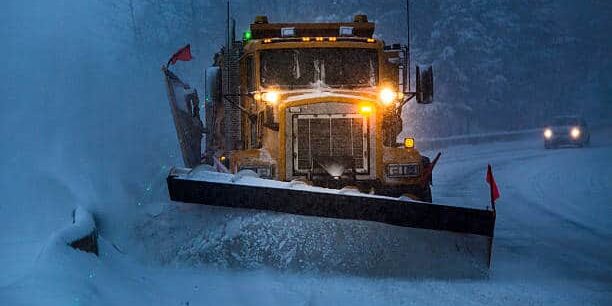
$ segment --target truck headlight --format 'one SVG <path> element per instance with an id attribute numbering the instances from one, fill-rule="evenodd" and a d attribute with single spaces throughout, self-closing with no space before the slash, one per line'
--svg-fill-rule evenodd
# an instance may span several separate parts
<path id="1" fill-rule="evenodd" d="M 385 88 L 381 90 L 379 94 L 380 101 L 385 105 L 389 105 L 395 101 L 397 97 L 397 93 L 394 91 L 388 88 Z"/>
<path id="2" fill-rule="evenodd" d="M 548 128 L 544 130 L 544 136 L 546 139 L 550 139 L 553 135 L 552 129 Z"/>
<path id="3" fill-rule="evenodd" d="M 262 100 L 271 104 L 274 105 L 279 102 L 279 93 L 275 91 L 268 91 L 270 92 L 266 92 L 261 95 Z"/>
<path id="4" fill-rule="evenodd" d="M 579 128 L 577 127 L 573 127 L 570 132 L 571 137 L 575 139 L 579 138 L 581 134 L 581 132 Z"/>

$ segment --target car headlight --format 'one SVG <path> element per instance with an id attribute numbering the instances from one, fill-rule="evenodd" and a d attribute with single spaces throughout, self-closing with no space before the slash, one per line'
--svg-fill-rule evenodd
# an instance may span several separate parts
<path id="1" fill-rule="evenodd" d="M 552 129 L 548 128 L 544 130 L 544 136 L 546 139 L 550 139 L 553 135 Z"/>
<path id="2" fill-rule="evenodd" d="M 577 127 L 573 127 L 570 132 L 571 137 L 575 139 L 580 137 L 581 133 L 580 129 Z"/>

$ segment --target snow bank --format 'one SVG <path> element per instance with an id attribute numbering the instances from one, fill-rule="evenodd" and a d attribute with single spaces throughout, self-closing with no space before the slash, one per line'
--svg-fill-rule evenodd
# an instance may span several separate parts
<path id="1" fill-rule="evenodd" d="M 474 254 L 484 254 L 489 245 L 485 237 L 419 229 L 404 228 L 369 222 L 300 216 L 275 213 L 176 203 L 166 207 L 161 214 L 151 217 L 137 228 L 137 240 L 146 245 L 142 258 L 153 263 L 171 266 L 196 267 L 210 265 L 233 269 L 251 269 L 271 268 L 282 271 L 293 271 L 311 273 L 347 274 L 351 275 L 420 278 L 479 278 L 485 276 L 483 264 L 487 261 Z"/>
<path id="2" fill-rule="evenodd" d="M 73 212 L 73 223 L 55 232 L 52 236 L 48 244 L 44 248 L 42 254 L 54 253 L 58 248 L 63 249 L 69 247 L 98 255 L 97 235 L 97 231 L 94 219 L 92 214 L 82 207 L 78 207 Z"/>

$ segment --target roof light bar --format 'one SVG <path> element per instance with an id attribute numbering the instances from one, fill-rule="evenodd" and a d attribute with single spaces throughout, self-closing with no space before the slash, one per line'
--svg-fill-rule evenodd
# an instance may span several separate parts
<path id="1" fill-rule="evenodd" d="M 293 42 L 314 42 L 312 41 L 321 42 L 327 42 L 325 41 L 334 42 L 339 41 L 356 42 L 367 43 L 371 44 L 376 42 L 377 40 L 372 38 L 356 37 L 355 36 L 351 37 L 337 37 L 333 36 L 329 37 L 322 37 L 319 36 L 315 37 L 299 37 L 271 38 L 267 38 L 260 40 L 264 44 L 274 43 Z"/>

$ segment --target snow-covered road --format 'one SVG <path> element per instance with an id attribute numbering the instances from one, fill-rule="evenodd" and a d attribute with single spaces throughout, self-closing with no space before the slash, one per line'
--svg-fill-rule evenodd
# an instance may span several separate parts
<path id="1" fill-rule="evenodd" d="M 393 245 L 394 239 L 375 241 L 376 236 L 391 237 L 399 233 L 392 227 L 373 224 L 231 210 L 193 205 L 150 204 L 131 227 L 108 229 L 101 245 L 102 253 L 99 259 L 85 253 L 51 249 L 41 253 L 39 240 L 27 240 L 34 235 L 23 230 L 23 245 L 16 240 L 0 240 L 0 264 L 22 267 L 25 272 L 7 268 L 12 274 L 0 278 L 0 300 L 2 305 L 128 305 L 197 305 L 212 304 L 235 305 L 355 305 L 390 304 L 413 305 L 612 305 L 612 129 L 594 132 L 591 147 L 580 149 L 544 150 L 540 139 L 527 139 L 513 142 L 451 147 L 444 150 L 434 176 L 434 202 L 486 206 L 488 202 L 488 190 L 484 180 L 487 163 L 491 163 L 502 195 L 497 204 L 498 213 L 492 267 L 489 277 L 484 279 L 418 280 L 400 275 L 364 275 L 357 273 L 328 272 L 335 266 L 363 262 L 376 266 L 376 260 L 409 260 L 409 254 L 394 253 L 402 249 Z M 120 248 L 121 252 L 111 245 L 111 240 Z M 5 250 L 18 249 L 18 255 Z M 26 220 L 21 215 L 12 219 Z M 42 218 L 42 211 L 34 215 Z"/>
<path id="2" fill-rule="evenodd" d="M 539 277 L 558 279 L 612 282 L 612 165 L 611 134 L 608 130 L 602 132 L 591 147 L 580 149 L 570 148 L 555 150 L 544 150 L 538 141 L 527 141 L 475 146 L 452 147 L 447 154 L 448 158 L 440 163 L 436 190 L 441 190 L 437 199 L 443 202 L 456 203 L 473 202 L 484 203 L 488 200 L 487 186 L 483 184 L 487 161 L 494 165 L 494 173 L 502 191 L 502 197 L 499 201 L 494 252 L 494 265 L 491 275 L 493 279 L 515 277 L 519 279 Z M 522 271 L 517 275 L 511 271 Z M 469 163 L 468 159 L 478 159 Z M 457 182 L 466 182 L 468 186 Z"/>

